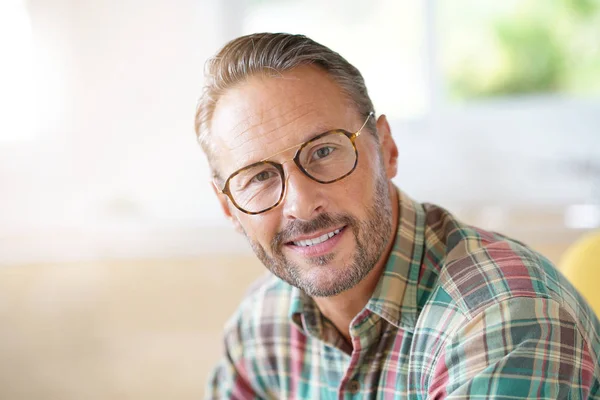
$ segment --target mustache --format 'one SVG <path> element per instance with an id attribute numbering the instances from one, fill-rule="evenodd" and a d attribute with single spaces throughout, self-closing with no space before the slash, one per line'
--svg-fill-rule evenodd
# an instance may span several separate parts
<path id="1" fill-rule="evenodd" d="M 347 214 L 333 215 L 329 213 L 322 213 L 312 220 L 306 221 L 295 220 L 291 222 L 282 230 L 275 235 L 272 241 L 271 246 L 274 253 L 284 244 L 290 242 L 295 237 L 301 235 L 309 235 L 320 230 L 336 227 L 342 225 L 353 226 L 357 226 L 357 220 L 353 217 Z"/>

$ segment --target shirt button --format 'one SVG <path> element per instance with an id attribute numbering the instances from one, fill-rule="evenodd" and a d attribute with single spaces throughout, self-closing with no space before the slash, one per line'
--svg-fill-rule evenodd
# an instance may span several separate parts
<path id="1" fill-rule="evenodd" d="M 359 391 L 360 387 L 360 383 L 356 380 L 351 380 L 348 384 L 348 389 L 350 393 L 355 394 Z"/>

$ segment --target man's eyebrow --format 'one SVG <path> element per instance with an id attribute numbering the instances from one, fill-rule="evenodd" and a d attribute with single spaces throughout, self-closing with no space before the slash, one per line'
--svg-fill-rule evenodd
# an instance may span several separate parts
<path id="1" fill-rule="evenodd" d="M 318 124 L 312 129 L 310 136 L 305 137 L 299 142 L 293 145 L 283 149 L 269 156 L 258 161 L 257 162 L 265 161 L 288 150 L 298 147 L 322 134 L 336 130 L 340 128 L 331 128 L 330 125 L 322 124 Z"/>
<path id="2" fill-rule="evenodd" d="M 233 170 L 227 177 L 240 170 L 249 166 L 260 162 L 269 160 L 273 157 L 293 148 L 298 147 L 306 142 L 307 142 L 324 133 L 340 129 L 343 128 L 334 128 L 329 124 L 322 123 L 318 123 L 311 129 L 309 134 L 297 143 L 286 148 L 280 150 L 264 158 L 257 159 L 251 158 L 248 160 L 241 166 Z"/>
<path id="3" fill-rule="evenodd" d="M 321 134 L 335 130 L 339 129 L 341 128 L 335 128 L 333 127 L 329 124 L 320 123 L 313 127 L 307 135 L 308 136 L 304 138 L 301 143 L 303 143 L 315 138 Z"/>

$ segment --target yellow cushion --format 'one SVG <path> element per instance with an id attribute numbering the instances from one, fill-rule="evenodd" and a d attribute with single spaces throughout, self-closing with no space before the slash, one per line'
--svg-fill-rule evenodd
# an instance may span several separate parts
<path id="1" fill-rule="evenodd" d="M 577 241 L 566 251 L 561 260 L 560 265 L 560 270 L 580 292 L 586 299 L 598 316 L 600 316 L 600 231 L 582 237 Z"/>

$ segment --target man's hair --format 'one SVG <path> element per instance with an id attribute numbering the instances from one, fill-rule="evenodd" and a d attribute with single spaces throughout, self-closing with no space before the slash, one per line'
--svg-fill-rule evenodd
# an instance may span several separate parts
<path id="1" fill-rule="evenodd" d="M 205 74 L 206 82 L 198 104 L 195 119 L 195 129 L 197 138 L 211 165 L 214 153 L 210 138 L 210 123 L 216 105 L 219 99 L 227 90 L 256 74 L 266 74 L 273 76 L 300 66 L 313 65 L 320 67 L 337 83 L 361 116 L 366 117 L 374 109 L 361 73 L 339 54 L 303 35 L 280 33 L 257 33 L 240 37 L 229 42 L 211 59 L 207 62 Z M 374 118 L 368 121 L 367 129 L 375 134 Z"/>

